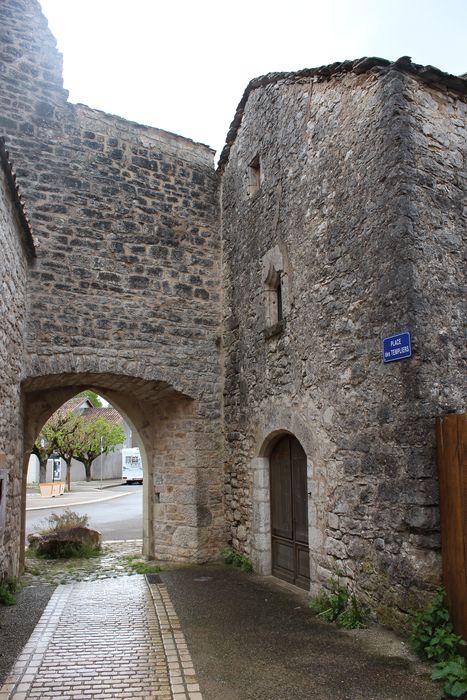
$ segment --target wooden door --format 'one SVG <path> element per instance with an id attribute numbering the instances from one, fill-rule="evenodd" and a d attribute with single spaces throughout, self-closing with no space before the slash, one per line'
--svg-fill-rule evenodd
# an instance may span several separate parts
<path id="1" fill-rule="evenodd" d="M 272 548 L 272 571 L 274 575 L 301 587 L 309 589 L 310 580 L 309 569 L 308 525 L 307 478 L 307 462 L 305 453 L 296 437 L 287 435 L 279 441 L 273 450 L 270 459 L 271 513 Z"/>
<path id="2" fill-rule="evenodd" d="M 449 414 L 437 420 L 437 445 L 439 484 L 441 544 L 443 568 L 443 580 L 451 616 L 455 630 L 467 641 L 467 414 Z"/>

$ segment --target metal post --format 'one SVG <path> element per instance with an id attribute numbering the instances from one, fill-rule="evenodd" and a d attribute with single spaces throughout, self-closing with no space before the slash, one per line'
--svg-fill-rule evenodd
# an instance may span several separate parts
<path id="1" fill-rule="evenodd" d="M 44 437 L 42 437 L 40 441 L 40 445 L 41 449 L 44 449 L 46 445 L 46 442 Z M 48 458 L 46 462 L 45 475 L 45 481 L 47 481 L 47 472 Z M 41 460 L 39 460 L 39 475 L 38 480 L 40 483 L 40 474 L 41 464 Z"/>
<path id="2" fill-rule="evenodd" d="M 103 468 L 103 438 L 101 435 L 100 440 L 100 464 L 101 470 L 100 468 L 101 478 L 101 483 L 100 487 L 102 491 Z"/>

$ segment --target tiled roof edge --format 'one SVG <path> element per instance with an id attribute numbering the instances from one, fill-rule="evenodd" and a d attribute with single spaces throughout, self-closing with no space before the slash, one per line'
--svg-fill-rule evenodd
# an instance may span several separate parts
<path id="1" fill-rule="evenodd" d="M 352 72 L 356 75 L 372 71 L 376 72 L 393 69 L 413 75 L 426 83 L 439 88 L 444 87 L 464 95 L 467 94 L 467 80 L 465 76 L 455 76 L 444 72 L 430 65 L 425 66 L 413 63 L 410 57 L 404 56 L 393 62 L 377 57 L 365 57 L 351 61 L 338 62 L 315 68 L 305 69 L 295 72 L 276 72 L 267 74 L 251 80 L 246 89 L 238 106 L 226 138 L 226 142 L 218 162 L 218 171 L 222 173 L 228 161 L 231 148 L 236 138 L 250 93 L 257 88 L 281 81 L 295 82 L 304 78 L 314 78 L 322 80 Z"/>
<path id="2" fill-rule="evenodd" d="M 23 200 L 20 193 L 12 163 L 9 159 L 9 152 L 6 150 L 5 139 L 0 136 L 0 159 L 10 191 L 13 203 L 16 209 L 19 220 L 23 231 L 25 244 L 28 252 L 31 257 L 36 257 L 36 245 L 31 226 L 25 207 Z"/>

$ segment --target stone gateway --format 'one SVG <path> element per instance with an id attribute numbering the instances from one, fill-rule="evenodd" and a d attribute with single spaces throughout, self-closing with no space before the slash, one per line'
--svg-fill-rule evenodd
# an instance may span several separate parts
<path id="1" fill-rule="evenodd" d="M 462 257 L 466 225 L 467 135 L 467 81 L 408 60 L 361 59 L 293 73 L 274 73 L 251 81 L 239 105 L 216 170 L 210 148 L 173 134 L 70 103 L 62 84 L 61 58 L 36 0 L 3 0 L 0 11 L 0 134 L 5 139 L 0 176 L 0 255 L 2 278 L 0 341 L 0 577 L 19 574 L 24 541 L 25 473 L 32 444 L 43 423 L 62 403 L 84 388 L 93 388 L 115 405 L 139 436 L 145 469 L 144 552 L 160 559 L 203 561 L 213 559 L 228 545 L 252 560 L 256 572 L 277 575 L 315 592 L 336 572 L 389 624 L 440 582 L 438 485 L 435 455 L 435 418 L 464 409 Z M 382 339 L 404 332 L 411 332 L 412 357 L 384 364 Z"/>

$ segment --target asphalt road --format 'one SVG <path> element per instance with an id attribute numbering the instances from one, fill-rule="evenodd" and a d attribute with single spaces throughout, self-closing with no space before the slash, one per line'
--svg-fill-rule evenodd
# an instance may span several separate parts
<path id="1" fill-rule="evenodd" d="M 70 506 L 70 509 L 80 514 L 87 514 L 89 518 L 89 526 L 101 532 L 104 540 L 142 539 L 142 506 L 143 486 L 137 485 L 129 486 L 125 485 L 125 491 L 130 493 L 119 498 L 98 502 L 89 503 L 85 505 Z M 64 508 L 54 508 L 28 511 L 26 521 L 26 534 L 33 532 L 38 524 L 43 522 L 50 514 L 63 512 Z M 108 489 L 103 492 L 105 496 L 118 494 L 120 486 L 113 489 Z"/>

